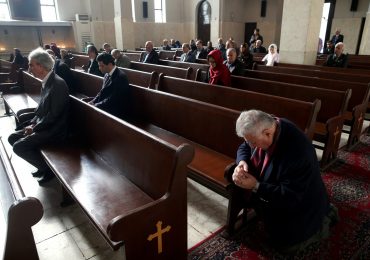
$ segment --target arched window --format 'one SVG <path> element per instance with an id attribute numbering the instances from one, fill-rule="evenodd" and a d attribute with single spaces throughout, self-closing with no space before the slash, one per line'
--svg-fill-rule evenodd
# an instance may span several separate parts
<path id="1" fill-rule="evenodd" d="M 202 40 L 205 44 L 210 38 L 210 34 L 211 14 L 211 7 L 209 3 L 205 0 L 200 3 L 198 10 L 198 39 L 202 39 Z"/>

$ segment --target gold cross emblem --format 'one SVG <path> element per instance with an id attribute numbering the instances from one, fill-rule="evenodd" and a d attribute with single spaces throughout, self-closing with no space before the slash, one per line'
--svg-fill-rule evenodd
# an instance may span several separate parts
<path id="1" fill-rule="evenodd" d="M 153 234 L 149 235 L 147 239 L 150 241 L 151 241 L 155 238 L 158 237 L 158 254 L 162 253 L 162 234 L 166 233 L 164 232 L 169 232 L 171 228 L 172 227 L 168 225 L 166 228 L 162 229 L 162 222 L 160 221 L 158 221 L 156 225 L 157 228 L 157 232 Z"/>

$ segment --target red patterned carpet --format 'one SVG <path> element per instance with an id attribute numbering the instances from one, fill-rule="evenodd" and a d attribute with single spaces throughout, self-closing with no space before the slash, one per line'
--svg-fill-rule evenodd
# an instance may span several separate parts
<path id="1" fill-rule="evenodd" d="M 370 259 L 370 136 L 363 136 L 361 142 L 352 152 L 340 151 L 338 155 L 339 159 L 326 173 L 323 173 L 323 179 L 326 185 L 332 203 L 338 207 L 340 220 L 331 230 L 330 237 L 319 244 L 313 244 L 303 252 L 300 252 L 295 256 L 288 259 L 296 259 Z M 189 250 L 188 259 L 253 259 L 287 259 L 287 257 L 277 253 L 269 248 L 264 242 L 264 236 L 263 225 L 258 220 L 254 220 L 248 227 L 241 231 L 235 240 L 231 241 L 226 240 L 219 235 L 222 229 L 217 232 L 207 239 Z"/>

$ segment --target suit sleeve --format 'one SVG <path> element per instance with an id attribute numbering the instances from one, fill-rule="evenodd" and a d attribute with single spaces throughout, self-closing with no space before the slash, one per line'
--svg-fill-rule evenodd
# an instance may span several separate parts
<path id="1" fill-rule="evenodd" d="M 128 80 L 126 76 L 121 76 L 115 81 L 111 83 L 113 83 L 111 87 L 112 91 L 109 96 L 99 102 L 95 103 L 95 106 L 101 109 L 105 110 L 109 110 L 112 105 L 117 105 L 123 102 L 122 97 L 124 99 L 128 96 L 127 94 L 129 86 Z"/>

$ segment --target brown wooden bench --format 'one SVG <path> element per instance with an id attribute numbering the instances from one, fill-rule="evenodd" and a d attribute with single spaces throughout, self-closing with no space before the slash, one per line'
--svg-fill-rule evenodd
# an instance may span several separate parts
<path id="1" fill-rule="evenodd" d="M 98 76 L 94 75 L 78 70 L 71 70 L 75 81 L 75 92 L 70 94 L 80 98 L 91 97 L 96 96 L 102 88 L 103 78 Z M 153 88 L 158 80 L 158 73 L 154 72 L 148 73 L 150 72 L 145 72 L 131 69 L 123 68 L 118 68 L 125 72 L 130 82 L 128 83 L 138 85 L 145 87 L 149 87 Z"/>
<path id="2" fill-rule="evenodd" d="M 189 165 L 188 176 L 203 185 L 228 198 L 229 198 L 229 203 L 227 219 L 227 225 L 233 233 L 238 211 L 234 208 L 232 192 L 229 190 L 230 186 L 230 182 L 224 179 L 224 175 L 235 162 L 235 154 L 242 140 L 235 135 L 235 122 L 241 111 L 238 111 L 204 102 L 162 92 L 132 86 L 132 103 L 129 109 L 132 113 L 129 121 L 137 126 L 150 133 L 175 145 L 178 145 L 185 142 L 191 144 L 195 149 L 195 155 L 193 160 Z M 300 119 L 301 124 L 306 126 L 311 125 L 315 118 L 320 105 L 320 101 L 313 103 L 291 100 L 296 105 L 289 108 L 291 113 L 298 111 L 298 107 L 301 112 Z M 245 99 L 245 109 L 250 108 L 247 104 L 255 98 L 255 103 L 263 102 L 267 103 L 273 99 L 281 99 L 281 107 L 288 107 L 289 99 L 275 97 L 257 93 L 253 93 L 250 100 Z M 235 98 L 239 94 L 246 91 L 235 90 Z M 270 97 L 270 99 L 262 99 L 261 96 Z M 190 81 L 186 81 L 194 84 L 197 82 Z M 194 88 L 194 92 L 199 93 Z"/>
<path id="3" fill-rule="evenodd" d="M 0 83 L 15 82 L 17 79 L 17 75 L 18 75 L 17 71 L 18 71 L 20 67 L 16 64 L 14 64 L 11 62 L 3 60 L 0 59 Z"/>
<path id="4" fill-rule="evenodd" d="M 287 67 L 273 66 L 269 66 L 259 65 L 254 67 L 256 70 L 273 72 L 289 74 L 307 76 L 321 78 L 339 80 L 353 82 L 370 83 L 370 75 L 362 75 L 346 73 L 342 73 L 339 71 L 335 72 L 327 71 L 318 71 L 303 69 Z"/>
<path id="5" fill-rule="evenodd" d="M 192 70 L 189 76 L 189 79 L 192 80 L 196 80 L 197 72 L 199 69 L 206 72 L 208 71 L 209 65 L 207 64 L 193 63 L 176 61 L 164 60 L 162 60 L 160 58 L 159 63 L 161 65 L 174 67 L 183 68 L 192 68 Z"/>
<path id="6" fill-rule="evenodd" d="M 159 59 L 166 60 L 174 60 L 176 56 L 176 51 L 170 51 L 160 50 L 158 54 L 159 58 Z"/>
<path id="7" fill-rule="evenodd" d="M 322 157 L 319 165 L 323 168 L 327 167 L 331 163 L 335 161 L 338 150 L 345 117 L 344 115 L 347 110 L 349 100 L 351 96 L 351 90 L 341 91 L 331 90 L 307 86 L 274 81 L 235 76 L 231 76 L 231 86 L 240 89 L 251 91 L 289 98 L 311 102 L 317 99 L 321 100 L 321 108 L 318 113 L 315 128 L 314 140 L 323 143 L 323 146 L 315 146 L 318 148 L 323 149 Z"/>
<path id="8" fill-rule="evenodd" d="M 350 126 L 349 136 L 347 144 L 347 147 L 350 148 L 357 144 L 359 140 L 366 110 L 368 106 L 370 95 L 370 84 L 329 79 L 318 78 L 306 76 L 273 72 L 263 71 L 256 71 L 246 70 L 246 76 L 256 78 L 288 83 L 299 84 L 321 88 L 334 90 L 345 91 L 348 89 L 352 89 L 352 94 L 348 104 L 347 111 L 345 114 L 345 124 Z"/>
<path id="9" fill-rule="evenodd" d="M 87 65 L 89 62 L 89 56 L 80 54 L 72 54 L 73 59 L 72 60 L 72 64 L 71 68 L 82 69 L 82 67 Z"/>
<path id="10" fill-rule="evenodd" d="M 189 68 L 179 68 L 160 65 L 152 64 L 137 62 L 131 62 L 131 69 L 148 72 L 152 72 L 154 71 L 160 74 L 162 73 L 169 76 L 187 79 L 190 79 L 190 76 L 192 72 L 192 69 L 188 67 Z"/>
<path id="11" fill-rule="evenodd" d="M 71 96 L 72 125 L 75 135 L 71 140 L 63 145 L 43 148 L 41 152 L 46 161 L 62 185 L 79 205 L 95 227 L 111 247 L 115 250 L 125 245 L 126 259 L 186 259 L 187 249 L 187 192 L 186 167 L 192 160 L 194 153 L 193 148 L 187 144 L 176 147 L 158 138 Z"/>
<path id="12" fill-rule="evenodd" d="M 31 227 L 39 222 L 43 215 L 43 206 L 37 198 L 31 197 L 26 197 L 6 153 L 1 137 L 0 138 L 0 202 L 1 214 L 0 219 L 1 233 L 0 254 L 4 260 L 23 259 L 37 260 L 39 259 L 32 231 Z"/>
<path id="13" fill-rule="evenodd" d="M 359 69 L 347 68 L 333 67 L 314 65 L 298 64 L 284 63 L 280 63 L 282 62 L 276 64 L 276 66 L 283 67 L 295 68 L 311 70 L 317 71 L 321 71 L 338 72 L 346 74 L 362 74 L 367 75 L 370 73 L 369 69 Z"/>
<path id="14" fill-rule="evenodd" d="M 142 57 L 143 54 L 144 56 L 144 52 L 121 52 L 125 55 L 131 60 L 129 61 L 133 61 L 140 62 L 140 61 Z"/>
<path id="15" fill-rule="evenodd" d="M 41 81 L 29 73 L 23 70 L 19 70 L 18 75 L 18 82 L 11 84 L 0 84 L 0 88 L 3 93 L 3 97 L 5 106 L 6 114 L 10 115 L 12 113 L 14 114 L 15 118 L 17 124 L 26 120 L 22 117 L 22 113 L 29 112 L 33 112 L 36 108 L 40 100 L 41 86 Z"/>

